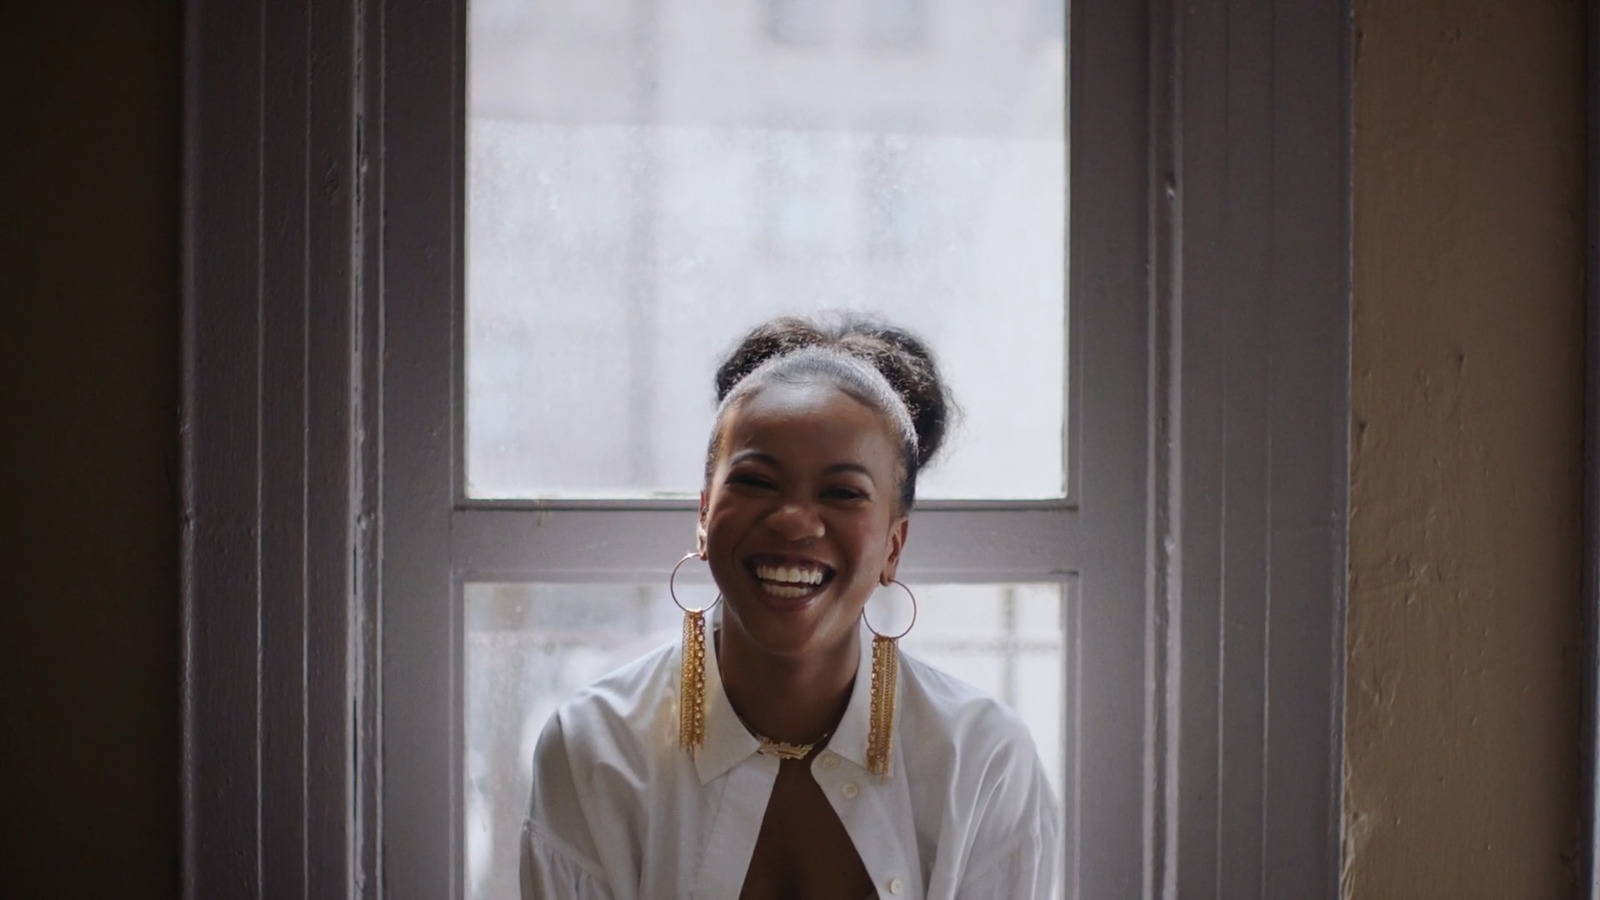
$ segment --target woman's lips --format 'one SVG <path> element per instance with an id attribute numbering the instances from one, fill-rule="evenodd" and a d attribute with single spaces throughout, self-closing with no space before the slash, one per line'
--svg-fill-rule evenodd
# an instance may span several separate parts
<path id="1" fill-rule="evenodd" d="M 801 558 L 765 556 L 748 559 L 746 567 L 759 587 L 762 598 L 775 608 L 790 610 L 802 608 L 825 587 L 834 575 L 832 568 L 820 562 Z"/>

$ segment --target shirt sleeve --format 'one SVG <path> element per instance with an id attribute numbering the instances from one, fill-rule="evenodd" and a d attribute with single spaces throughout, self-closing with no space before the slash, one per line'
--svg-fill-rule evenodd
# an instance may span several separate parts
<path id="1" fill-rule="evenodd" d="M 1002 897 L 1020 900 L 1053 900 L 1059 876 L 1059 847 L 1053 830 L 1048 834 L 1032 831 L 1017 834 L 1010 845 L 997 854 L 968 869 L 955 896 L 963 900 Z"/>
<path id="2" fill-rule="evenodd" d="M 562 847 L 548 836 L 540 833 L 531 821 L 525 821 L 522 834 L 520 870 L 521 900 L 612 900 L 613 895 L 608 886 L 573 855 L 570 848 Z"/>
<path id="3" fill-rule="evenodd" d="M 548 721 L 535 750 L 528 813 L 522 829 L 520 855 L 521 900 L 612 900 L 614 894 L 605 879 L 572 774 L 559 713 Z"/>
<path id="4" fill-rule="evenodd" d="M 961 900 L 996 897 L 1015 898 L 1019 900 L 1051 900 L 1055 899 L 1063 849 L 1059 808 L 1035 749 L 1021 721 L 1011 717 L 1013 738 L 1002 743 L 987 774 L 987 800 L 977 814 L 974 845 L 955 896 Z"/>

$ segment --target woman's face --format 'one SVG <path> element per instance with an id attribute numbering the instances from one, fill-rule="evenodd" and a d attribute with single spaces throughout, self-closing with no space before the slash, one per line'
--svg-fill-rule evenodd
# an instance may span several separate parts
<path id="1" fill-rule="evenodd" d="M 900 464 L 896 440 L 881 415 L 828 383 L 778 384 L 757 389 L 725 417 L 719 454 L 701 499 L 700 542 L 726 604 L 723 625 L 735 628 L 768 654 L 797 657 L 812 649 L 835 648 L 854 640 L 861 609 L 877 586 L 893 577 L 907 531 L 907 518 L 896 511 Z"/>

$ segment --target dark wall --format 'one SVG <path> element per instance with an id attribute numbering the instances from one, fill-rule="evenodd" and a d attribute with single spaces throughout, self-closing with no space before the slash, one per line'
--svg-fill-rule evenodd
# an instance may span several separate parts
<path id="1" fill-rule="evenodd" d="M 0 623 L 0 894 L 15 897 L 173 897 L 179 891 L 179 637 L 177 497 L 178 445 L 181 5 L 176 0 L 52 1 L 9 3 L 0 15 L 0 163 L 4 173 L 0 247 L 0 335 L 5 431 Z"/>

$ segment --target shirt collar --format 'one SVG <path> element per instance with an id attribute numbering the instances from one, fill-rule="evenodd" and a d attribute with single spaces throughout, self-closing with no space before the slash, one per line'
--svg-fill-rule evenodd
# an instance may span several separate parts
<path id="1" fill-rule="evenodd" d="M 715 645 L 715 634 L 721 618 L 718 614 L 713 619 L 705 655 L 704 674 L 706 698 L 705 730 L 701 746 L 694 751 L 694 761 L 702 786 L 724 774 L 738 763 L 757 751 L 759 743 L 744 726 L 732 708 L 724 690 Z"/>
<path id="2" fill-rule="evenodd" d="M 724 689 L 715 647 L 707 647 L 705 667 L 706 717 L 704 740 L 694 755 L 696 770 L 702 785 L 721 776 L 758 750 L 759 744 L 733 710 Z M 868 732 L 870 723 L 871 633 L 863 626 L 858 626 L 859 655 L 857 671 L 848 706 L 838 726 L 828 741 L 827 750 L 865 769 Z M 713 629 L 721 625 L 720 614 L 713 621 Z"/>
<path id="3" fill-rule="evenodd" d="M 850 700 L 845 713 L 828 744 L 828 751 L 865 768 L 870 719 L 872 658 L 872 633 L 863 625 L 858 627 L 858 666 Z"/>

